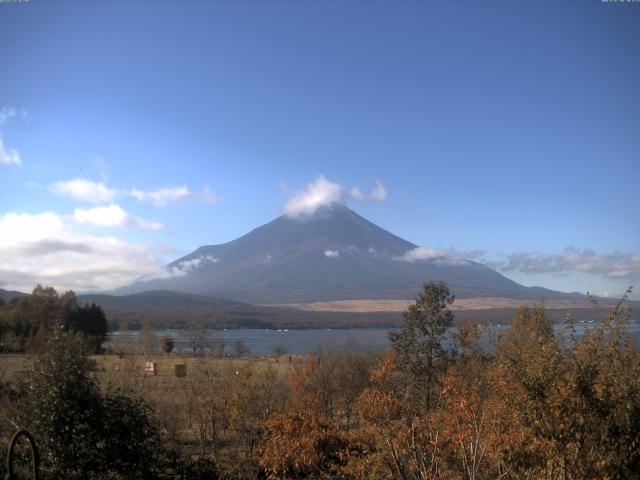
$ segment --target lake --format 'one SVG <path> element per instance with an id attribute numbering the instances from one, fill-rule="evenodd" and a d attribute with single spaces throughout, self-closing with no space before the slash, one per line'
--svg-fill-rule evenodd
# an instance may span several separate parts
<path id="1" fill-rule="evenodd" d="M 351 329 L 292 329 L 286 330 L 252 329 L 206 330 L 201 333 L 211 343 L 221 336 L 226 344 L 225 351 L 232 353 L 234 344 L 240 341 L 247 347 L 251 355 L 272 355 L 276 351 L 294 354 L 304 354 L 321 351 L 381 351 L 389 345 L 388 332 L 395 329 L 379 328 L 353 328 Z M 188 330 L 161 329 L 154 332 L 157 338 L 172 337 L 175 341 L 175 353 L 191 353 L 191 341 L 193 334 Z M 112 332 L 109 336 L 106 346 L 134 346 L 140 343 L 138 330 L 126 332 Z M 581 337 L 587 329 L 593 329 L 599 322 L 576 323 L 576 335 Z M 631 335 L 640 342 L 640 325 L 632 323 L 630 327 Z M 507 325 L 490 327 L 490 331 L 497 333 L 505 329 Z M 556 324 L 555 329 L 563 328 L 563 324 Z"/>

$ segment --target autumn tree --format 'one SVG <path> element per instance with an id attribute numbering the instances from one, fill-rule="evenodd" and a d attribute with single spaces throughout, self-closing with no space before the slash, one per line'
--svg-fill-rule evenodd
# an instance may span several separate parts
<path id="1" fill-rule="evenodd" d="M 336 392 L 336 398 L 335 403 L 344 422 L 347 433 L 357 419 L 357 401 L 359 396 L 370 384 L 370 371 L 375 363 L 375 356 L 370 354 L 349 352 L 336 356 L 335 361 L 336 366 L 334 379 Z"/>
<path id="2" fill-rule="evenodd" d="M 480 343 L 481 337 L 486 330 L 473 320 L 468 320 L 458 327 L 455 330 L 452 335 L 452 340 L 457 352 L 458 356 L 465 358 L 476 357 L 483 353 Z"/>
<path id="3" fill-rule="evenodd" d="M 139 347 L 146 358 L 149 358 L 155 354 L 158 350 L 159 345 L 158 338 L 155 331 L 151 325 L 148 322 L 144 324 L 142 329 L 138 332 L 137 339 Z"/>
<path id="4" fill-rule="evenodd" d="M 471 375 L 465 369 L 471 365 L 458 359 L 459 364 L 450 368 L 443 382 L 442 401 L 443 407 L 441 421 L 443 464 L 442 472 L 445 476 L 460 477 L 469 480 L 507 478 L 514 473 L 516 465 L 525 470 L 526 464 L 522 454 L 527 452 L 531 438 L 529 429 L 515 421 L 508 405 L 499 397 L 493 394 L 494 379 L 489 368 L 476 368 Z"/>
<path id="5" fill-rule="evenodd" d="M 201 357 L 194 365 L 193 370 L 185 380 L 181 392 L 184 398 L 187 426 L 190 433 L 197 441 L 199 457 L 215 456 L 220 445 L 221 438 L 221 432 L 229 427 L 229 403 L 236 371 L 230 363 L 213 362 Z"/>
<path id="6" fill-rule="evenodd" d="M 195 358 L 198 354 L 202 355 L 205 349 L 207 340 L 207 333 L 205 328 L 200 324 L 190 322 L 187 325 L 188 342 Z"/>
<path id="7" fill-rule="evenodd" d="M 334 419 L 336 412 L 338 390 L 337 379 L 337 367 L 336 356 L 327 354 L 319 355 L 310 355 L 301 362 L 295 365 L 290 380 L 290 385 L 294 406 L 301 412 Z"/>
<path id="8" fill-rule="evenodd" d="M 228 408 L 228 420 L 230 428 L 234 430 L 239 439 L 247 461 L 253 464 L 255 460 L 256 448 L 264 433 L 265 423 L 272 414 L 285 410 L 289 404 L 289 393 L 285 379 L 275 368 L 262 368 L 255 364 L 250 364 L 236 370 L 231 389 L 227 394 Z"/>
<path id="9" fill-rule="evenodd" d="M 161 342 L 161 346 L 164 353 L 169 354 L 173 351 L 175 346 L 175 342 L 173 338 L 171 337 L 164 337 Z"/>
<path id="10" fill-rule="evenodd" d="M 266 433 L 258 448 L 259 453 L 258 460 L 259 465 L 269 480 L 277 480 L 311 478 L 345 478 L 341 473 L 348 442 L 346 438 L 330 420 L 313 415 L 302 415 L 294 413 L 273 415 L 266 421 Z"/>
<path id="11" fill-rule="evenodd" d="M 274 355 L 279 357 L 287 353 L 287 349 L 285 346 L 281 345 L 275 345 L 272 350 Z"/>
<path id="12" fill-rule="evenodd" d="M 357 398 L 370 383 L 369 378 L 370 369 L 375 362 L 375 356 L 365 353 L 351 353 L 338 354 L 334 352 L 327 352 L 310 355 L 301 362 L 295 364 L 290 379 L 290 385 L 293 401 L 293 408 L 300 412 L 328 418 L 337 421 L 339 425 L 348 431 L 357 419 Z"/>
<path id="13" fill-rule="evenodd" d="M 640 471 L 640 354 L 633 345 L 628 331 L 629 311 L 623 300 L 606 315 L 598 327 L 577 338 L 572 332 L 571 323 L 564 332 L 554 333 L 551 323 L 542 308 L 521 311 L 511 323 L 509 330 L 497 346 L 497 363 L 502 380 L 499 393 L 521 424 L 530 429 L 530 443 L 535 446 L 541 461 L 530 469 L 539 478 L 570 480 L 603 478 L 618 479 L 637 477 Z"/>
<path id="14" fill-rule="evenodd" d="M 214 357 L 218 358 L 222 358 L 225 354 L 227 343 L 226 339 L 222 333 L 216 333 L 212 335 L 208 335 L 207 331 L 204 330 L 205 333 L 203 338 L 204 340 L 202 351 L 209 350 Z"/>
<path id="15" fill-rule="evenodd" d="M 240 341 L 237 341 L 233 343 L 233 350 L 236 357 L 242 357 L 246 356 L 250 354 L 250 351 L 248 347 L 244 342 Z"/>
<path id="16" fill-rule="evenodd" d="M 440 413 L 433 410 L 419 414 L 415 405 L 390 393 L 371 388 L 363 391 L 358 400 L 362 428 L 352 435 L 350 452 L 344 471 L 355 478 L 364 479 L 434 480 L 442 478 L 442 448 L 443 436 L 440 431 L 442 427 L 442 419 Z"/>

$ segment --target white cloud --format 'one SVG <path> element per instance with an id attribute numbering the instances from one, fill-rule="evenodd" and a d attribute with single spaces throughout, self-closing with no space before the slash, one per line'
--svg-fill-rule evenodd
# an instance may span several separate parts
<path id="1" fill-rule="evenodd" d="M 98 171 L 100 177 L 103 181 L 107 181 L 108 177 L 108 173 L 110 169 L 108 163 L 104 157 L 100 155 L 96 155 L 94 158 L 94 165 Z"/>
<path id="2" fill-rule="evenodd" d="M 180 186 L 170 187 L 165 187 L 152 191 L 143 191 L 136 188 L 131 189 L 128 194 L 133 197 L 141 201 L 148 202 L 160 207 L 166 206 L 169 202 L 188 198 L 191 194 L 188 187 L 185 185 Z M 208 193 L 208 186 L 206 190 Z"/>
<path id="3" fill-rule="evenodd" d="M 4 125 L 9 119 L 17 115 L 18 114 L 18 110 L 12 107 L 8 106 L 3 106 L 0 110 L 0 127 Z"/>
<path id="4" fill-rule="evenodd" d="M 218 263 L 219 259 L 210 255 L 207 256 L 201 255 L 197 257 L 182 261 L 178 263 L 178 267 L 183 270 L 190 270 L 198 267 L 202 264 L 207 263 Z"/>
<path id="5" fill-rule="evenodd" d="M 21 165 L 22 163 L 21 158 L 19 153 L 16 149 L 12 148 L 7 148 L 0 133 L 0 164 L 11 165 Z"/>
<path id="6" fill-rule="evenodd" d="M 210 188 L 207 184 L 203 189 L 198 196 L 198 199 L 202 202 L 211 204 L 218 203 L 222 201 L 222 197 L 221 197 L 212 190 Z"/>
<path id="7" fill-rule="evenodd" d="M 140 281 L 148 281 L 152 280 L 173 278 L 186 276 L 189 272 L 197 268 L 206 263 L 218 263 L 219 259 L 212 256 L 205 256 L 201 255 L 201 256 L 185 260 L 180 262 L 176 265 L 168 267 L 163 270 L 140 278 Z"/>
<path id="8" fill-rule="evenodd" d="M 320 207 L 343 201 L 343 196 L 344 188 L 338 184 L 328 181 L 323 175 L 319 175 L 313 182 L 308 184 L 305 189 L 299 192 L 284 203 L 283 209 L 286 215 L 293 217 L 303 217 L 311 215 Z"/>
<path id="9" fill-rule="evenodd" d="M 76 222 L 84 224 L 89 224 L 97 226 L 112 227 L 129 227 L 146 229 L 151 230 L 158 230 L 164 228 L 163 224 L 156 222 L 150 222 L 128 215 L 119 205 L 113 204 L 103 207 L 98 207 L 86 209 L 75 209 L 73 215 Z"/>
<path id="10" fill-rule="evenodd" d="M 439 250 L 430 248 L 422 247 L 417 247 L 413 249 L 408 251 L 401 256 L 395 257 L 396 260 L 398 260 L 412 263 L 417 261 L 424 260 L 429 260 L 443 257 L 446 255 L 444 251 Z"/>
<path id="11" fill-rule="evenodd" d="M 456 266 L 459 265 L 468 265 L 471 263 L 464 254 L 464 252 L 459 252 L 453 249 L 449 249 L 448 251 L 424 247 L 417 247 L 408 251 L 403 255 L 394 257 L 395 260 L 413 263 L 420 261 L 431 261 L 437 264 L 442 265 Z"/>
<path id="12" fill-rule="evenodd" d="M 2 131 L 0 131 L 0 164 L 9 165 L 22 165 L 22 160 L 18 151 L 14 148 L 7 147 L 3 140 Z M 18 115 L 26 116 L 26 111 L 22 109 L 18 110 L 9 106 L 3 106 L 0 110 L 0 128 L 11 118 Z"/>
<path id="13" fill-rule="evenodd" d="M 325 250 L 324 255 L 328 258 L 334 258 L 339 257 L 340 254 L 338 250 Z"/>
<path id="14" fill-rule="evenodd" d="M 187 185 L 164 187 L 150 191 L 146 191 L 135 188 L 128 190 L 120 190 L 108 187 L 104 182 L 97 182 L 84 178 L 74 178 L 76 179 L 55 182 L 49 189 L 54 193 L 76 199 L 99 204 L 112 202 L 118 196 L 130 196 L 140 201 L 147 202 L 159 207 L 165 207 L 169 202 L 188 199 L 206 203 L 216 203 L 221 202 L 222 198 L 206 185 L 200 193 L 192 194 Z"/>
<path id="15" fill-rule="evenodd" d="M 451 247 L 447 251 L 448 256 L 452 257 L 468 259 L 473 259 L 482 262 L 485 258 L 488 253 L 484 250 L 480 249 L 468 250 L 457 250 Z"/>
<path id="16" fill-rule="evenodd" d="M 385 186 L 378 180 L 374 180 L 375 186 L 373 190 L 369 193 L 364 193 L 357 187 L 353 187 L 351 190 L 351 197 L 356 200 L 363 202 L 381 202 L 387 199 L 387 191 Z"/>
<path id="17" fill-rule="evenodd" d="M 39 283 L 53 286 L 60 290 L 72 289 L 80 291 L 95 291 L 111 289 L 128 284 L 142 275 L 148 275 L 164 270 L 162 263 L 144 246 L 128 243 L 112 236 L 89 235 L 79 231 L 64 217 L 52 212 L 33 214 L 12 212 L 0 215 L 0 274 L 5 288 L 28 291 Z"/>
<path id="18" fill-rule="evenodd" d="M 509 255 L 506 260 L 490 262 L 490 265 L 503 271 L 518 271 L 526 273 L 545 273 L 580 272 L 598 274 L 608 278 L 626 278 L 631 279 L 640 278 L 640 253 L 624 253 L 616 252 L 608 254 L 599 254 L 589 249 L 580 250 L 573 247 L 567 247 L 562 254 L 546 254 L 519 252 Z"/>
<path id="19" fill-rule="evenodd" d="M 281 180 L 277 183 L 278 190 L 283 194 L 287 194 L 289 192 L 289 188 L 286 182 L 285 182 Z"/>
<path id="20" fill-rule="evenodd" d="M 370 193 L 364 193 L 357 187 L 353 187 L 350 191 L 342 185 L 329 181 L 322 174 L 312 182 L 308 184 L 303 190 L 299 191 L 286 201 L 283 206 L 284 213 L 289 216 L 295 218 L 302 218 L 310 216 L 314 214 L 318 208 L 336 203 L 345 203 L 346 198 L 362 202 L 380 202 L 385 200 L 387 196 L 387 191 L 384 185 L 379 180 L 375 180 L 375 187 Z M 283 182 L 279 188 L 283 193 L 287 193 L 288 189 Z"/>
<path id="21" fill-rule="evenodd" d="M 95 203 L 106 203 L 112 201 L 118 193 L 117 190 L 107 187 L 103 182 L 96 182 L 82 178 L 77 178 L 72 180 L 55 182 L 51 187 L 51 191 L 57 194 L 79 200 Z"/>

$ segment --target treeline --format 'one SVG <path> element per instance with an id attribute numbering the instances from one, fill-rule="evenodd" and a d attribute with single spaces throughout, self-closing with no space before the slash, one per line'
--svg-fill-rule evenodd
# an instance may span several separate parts
<path id="1" fill-rule="evenodd" d="M 6 303 L 0 299 L 0 347 L 3 352 L 36 352 L 45 346 L 49 337 L 55 329 L 60 329 L 83 335 L 86 339 L 92 352 L 98 353 L 106 337 L 107 329 L 107 320 L 102 308 L 94 303 L 80 305 L 73 291 L 68 291 L 63 294 L 58 294 L 54 288 L 37 285 L 30 295 L 14 298 Z"/>
<path id="2" fill-rule="evenodd" d="M 603 315 L 602 321 L 580 338 L 574 335 L 570 317 L 558 333 L 543 308 L 522 309 L 486 350 L 486 332 L 474 322 L 466 323 L 448 337 L 453 297 L 444 283 L 430 283 L 404 315 L 402 328 L 390 336 L 391 346 L 384 354 L 320 352 L 290 364 L 198 358 L 189 367 L 189 375 L 170 384 L 168 377 L 153 385 L 146 376 L 113 374 L 103 386 L 97 383 L 94 364 L 81 336 L 60 330 L 53 335 L 34 366 L 18 383 L 0 385 L 0 417 L 32 430 L 42 446 L 45 478 L 130 479 L 164 478 L 169 479 L 396 479 L 429 480 L 534 479 L 559 480 L 640 478 L 640 352 L 629 333 L 630 311 L 624 300 Z M 124 354 L 121 362 L 136 362 Z"/>

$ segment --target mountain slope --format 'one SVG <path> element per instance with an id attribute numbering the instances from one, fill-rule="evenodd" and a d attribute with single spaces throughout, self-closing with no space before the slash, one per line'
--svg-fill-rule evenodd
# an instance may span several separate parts
<path id="1" fill-rule="evenodd" d="M 532 289 L 521 286 L 481 263 L 441 256 L 408 262 L 406 254 L 416 248 L 414 244 L 394 235 L 370 222 L 343 205 L 335 204 L 318 209 L 310 218 L 297 219 L 282 216 L 227 244 L 204 246 L 168 265 L 166 278 L 144 279 L 118 293 L 129 293 L 147 290 L 170 290 L 229 298 L 243 302 L 269 304 L 351 299 L 410 299 L 415 297 L 423 282 L 433 280 L 446 281 L 458 297 L 562 298 L 568 295 L 540 288 Z"/>
<path id="2" fill-rule="evenodd" d="M 19 298 L 25 296 L 26 294 L 21 292 L 15 291 L 11 291 L 3 289 L 0 289 L 0 297 L 3 301 L 7 302 L 15 298 Z"/>

